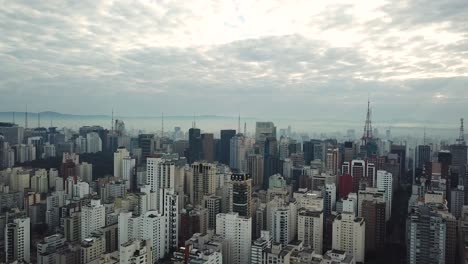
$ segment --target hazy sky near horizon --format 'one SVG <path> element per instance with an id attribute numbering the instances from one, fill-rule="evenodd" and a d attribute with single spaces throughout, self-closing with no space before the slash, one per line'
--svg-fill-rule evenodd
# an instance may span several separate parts
<path id="1" fill-rule="evenodd" d="M 31 111 L 52 111 L 83 114 L 109 114 L 112 108 L 121 115 L 158 115 L 163 111 L 169 115 L 213 114 L 270 117 L 364 119 L 368 95 L 373 103 L 374 118 L 384 120 L 398 119 L 417 120 L 457 120 L 468 113 L 468 0 L 410 0 L 406 1 L 356 0 L 286 0 L 180 1 L 158 0 L 146 1 L 108 0 L 52 1 L 0 0 L 0 111 L 23 111 L 26 104 Z"/>

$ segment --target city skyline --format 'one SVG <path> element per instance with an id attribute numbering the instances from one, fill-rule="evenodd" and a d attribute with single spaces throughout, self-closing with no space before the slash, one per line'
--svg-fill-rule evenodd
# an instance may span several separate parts
<path id="1" fill-rule="evenodd" d="M 388 120 L 395 116 L 412 120 L 444 119 L 448 116 L 466 116 L 467 89 L 466 22 L 468 9 L 462 0 L 441 1 L 400 1 L 389 3 L 382 1 L 329 1 L 322 3 L 311 1 L 261 1 L 253 5 L 248 1 L 207 1 L 188 3 L 184 1 L 110 1 L 66 3 L 6 1 L 0 15 L 2 32 L 0 86 L 2 96 L 10 99 L 3 102 L 0 111 L 24 111 L 25 103 L 32 109 L 84 114 L 108 113 L 111 108 L 122 108 L 130 115 L 166 112 L 178 115 L 194 113 L 235 116 L 240 112 L 246 116 L 275 116 L 283 118 L 294 116 L 303 119 L 314 116 L 329 118 L 361 116 L 364 102 L 368 96 L 378 107 L 374 113 L 376 119 Z"/>

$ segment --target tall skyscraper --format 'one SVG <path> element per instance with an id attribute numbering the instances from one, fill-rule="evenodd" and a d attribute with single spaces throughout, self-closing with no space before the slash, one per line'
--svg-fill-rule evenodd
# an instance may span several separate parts
<path id="1" fill-rule="evenodd" d="M 189 131 L 189 142 L 188 157 L 188 162 L 191 163 L 202 160 L 202 146 L 201 133 L 200 129 L 196 128 L 190 128 Z"/>
<path id="2" fill-rule="evenodd" d="M 202 163 L 196 162 L 191 165 L 191 169 L 193 182 L 193 203 L 196 205 L 202 205 L 204 195 L 214 194 L 216 190 L 216 177 L 217 169 L 215 164 L 209 163 Z"/>
<path id="3" fill-rule="evenodd" d="M 124 147 L 119 147 L 115 153 L 114 154 L 114 174 L 113 176 L 117 178 L 122 179 L 123 173 L 123 160 L 124 158 L 129 156 L 130 154 L 126 148 Z"/>
<path id="4" fill-rule="evenodd" d="M 417 168 L 423 169 L 426 164 L 426 163 L 431 161 L 431 147 L 428 145 L 419 145 L 417 148 Z"/>
<path id="5" fill-rule="evenodd" d="M 219 158 L 219 162 L 223 164 L 228 165 L 230 162 L 230 141 L 236 134 L 236 130 L 233 130 L 230 129 L 226 130 L 221 130 L 220 133 L 221 136 L 219 144 L 219 154 L 220 154 Z"/>
<path id="6" fill-rule="evenodd" d="M 446 224 L 442 217 L 435 212 L 429 207 L 429 206 L 423 205 L 408 216 L 407 223 L 407 253 L 408 263 L 412 264 L 427 263 L 445 263 L 445 252 L 446 246 L 445 242 L 446 232 Z"/>
<path id="7" fill-rule="evenodd" d="M 242 217 L 237 213 L 230 213 L 224 214 L 222 213 L 217 215 L 216 230 L 216 234 L 221 235 L 226 239 L 231 242 L 231 257 L 230 259 L 232 264 L 241 264 L 250 263 L 251 248 L 252 224 L 251 218 Z"/>
<path id="8" fill-rule="evenodd" d="M 353 185 L 352 192 L 356 193 L 359 191 L 361 182 L 362 179 L 365 178 L 365 172 L 366 174 L 365 167 L 365 161 L 363 160 L 353 160 L 351 164 L 351 174 L 353 182 Z"/>
<path id="9" fill-rule="evenodd" d="M 106 222 L 105 207 L 101 203 L 99 199 L 92 199 L 89 206 L 83 206 L 81 210 L 81 239 L 85 239 L 89 237 L 91 233 L 105 226 Z"/>
<path id="10" fill-rule="evenodd" d="M 213 162 L 214 160 L 215 153 L 214 142 L 214 135 L 211 133 L 202 133 L 201 136 L 202 146 L 203 160 L 209 162 Z"/>
<path id="11" fill-rule="evenodd" d="M 143 161 L 145 161 L 147 157 L 153 154 L 154 152 L 154 134 L 141 134 L 139 135 L 138 136 L 138 145 L 140 149 L 141 147 Z"/>
<path id="12" fill-rule="evenodd" d="M 309 247 L 314 250 L 317 254 L 321 254 L 323 251 L 323 226 L 324 222 L 323 217 L 323 212 L 317 208 L 316 210 L 308 209 L 303 208 L 299 210 L 298 215 L 298 240 L 303 241 L 305 247 Z"/>
<path id="13" fill-rule="evenodd" d="M 269 137 L 273 137 L 276 138 L 276 128 L 273 122 L 256 122 L 255 139 L 257 141 L 265 141 L 265 139 Z"/>
<path id="14" fill-rule="evenodd" d="M 147 158 L 147 168 L 146 183 L 151 187 L 151 191 L 155 192 L 156 201 L 152 201 L 156 206 L 156 208 L 149 208 L 153 210 L 157 209 L 160 213 L 162 209 L 161 206 L 161 193 L 163 189 L 175 189 L 175 162 L 171 160 L 168 160 L 160 158 Z"/>
<path id="15" fill-rule="evenodd" d="M 235 170 L 239 172 L 246 172 L 247 168 L 247 148 L 246 139 L 243 134 L 236 134 L 230 141 L 230 160 L 229 164 L 231 168 L 231 169 Z"/>
<path id="16" fill-rule="evenodd" d="M 391 145 L 391 150 L 389 151 L 393 154 L 397 154 L 399 158 L 400 170 L 400 177 L 399 182 L 401 183 L 403 179 L 406 180 L 406 171 L 407 170 L 406 163 L 406 145 Z"/>
<path id="17" fill-rule="evenodd" d="M 304 161 L 307 167 L 308 166 L 309 166 L 311 161 L 313 160 L 314 156 L 314 144 L 310 141 L 304 141 L 303 143 L 303 147 Z"/>
<path id="18" fill-rule="evenodd" d="M 137 187 L 136 166 L 136 159 L 127 156 L 122 159 L 122 179 L 124 180 L 128 190 L 132 190 L 134 192 L 136 191 Z"/>
<path id="19" fill-rule="evenodd" d="M 336 217 L 333 222 L 333 234 L 332 245 L 333 249 L 337 250 L 341 250 L 353 255 L 357 262 L 364 262 L 365 258 L 365 228 L 366 224 L 363 218 L 355 217 L 354 213 L 343 212 Z"/>
<path id="20" fill-rule="evenodd" d="M 252 177 L 253 182 L 253 186 L 261 186 L 263 185 L 264 175 L 264 160 L 262 155 L 258 154 L 249 154 L 247 158 L 247 171 Z"/>
<path id="21" fill-rule="evenodd" d="M 244 173 L 233 173 L 231 176 L 231 180 L 233 188 L 232 195 L 233 211 L 244 217 L 251 218 L 252 203 L 251 199 L 252 191 L 252 180 L 250 174 Z"/>
<path id="22" fill-rule="evenodd" d="M 380 170 L 378 171 L 377 172 L 377 188 L 379 191 L 383 191 L 385 192 L 384 196 L 386 204 L 386 218 L 387 222 L 390 219 L 391 215 L 392 208 L 393 188 L 393 177 L 391 173 L 384 171 Z"/>
<path id="23" fill-rule="evenodd" d="M 5 229 L 5 254 L 7 263 L 11 263 L 15 261 L 22 262 L 30 263 L 31 259 L 31 254 L 30 249 L 31 247 L 30 218 L 17 218 L 12 221 L 12 223 L 7 223 L 5 227 L 1 227 Z"/>
<path id="24" fill-rule="evenodd" d="M 101 152 L 102 150 L 102 141 L 98 133 L 96 132 L 91 132 L 86 135 L 87 149 L 86 147 L 87 153 L 94 153 Z"/>
<path id="25" fill-rule="evenodd" d="M 208 229 L 215 230 L 216 230 L 216 215 L 222 212 L 222 198 L 214 195 L 204 196 L 204 206 L 208 211 Z"/>
<path id="26" fill-rule="evenodd" d="M 366 252 L 371 252 L 377 250 L 381 250 L 385 247 L 386 225 L 386 221 L 385 217 L 386 213 L 385 207 L 386 205 L 382 197 L 374 199 L 370 199 L 362 201 L 360 210 L 362 218 L 364 218 L 366 222 L 365 237 L 366 235 L 365 244 Z M 361 199 L 361 197 L 358 198 Z"/>

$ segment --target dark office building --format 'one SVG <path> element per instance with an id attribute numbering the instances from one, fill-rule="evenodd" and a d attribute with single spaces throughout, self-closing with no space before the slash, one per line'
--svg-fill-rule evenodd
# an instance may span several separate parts
<path id="1" fill-rule="evenodd" d="M 463 166 L 467 165 L 467 147 L 466 145 L 458 144 L 456 145 L 451 145 L 450 148 L 450 152 L 452 155 L 452 166 L 462 167 Z"/>
<path id="2" fill-rule="evenodd" d="M 429 145 L 419 145 L 417 148 L 417 168 L 422 169 L 426 164 L 426 163 L 431 161 L 431 149 Z"/>
<path id="3" fill-rule="evenodd" d="M 231 177 L 233 192 L 232 200 L 233 206 L 233 212 L 237 212 L 241 216 L 251 218 L 251 208 L 252 182 L 251 175 L 246 173 L 233 173 Z"/>
<path id="4" fill-rule="evenodd" d="M 310 163 L 313 159 L 314 149 L 314 144 L 310 141 L 306 141 L 304 142 L 303 143 L 303 147 L 304 161 L 306 165 L 310 165 Z"/>
<path id="5" fill-rule="evenodd" d="M 362 217 L 366 220 L 365 241 L 365 246 L 366 252 L 374 252 L 378 250 L 382 250 L 385 244 L 386 226 L 386 222 L 385 218 L 386 210 L 385 211 L 386 206 L 385 202 L 381 202 L 368 200 L 364 200 L 362 203 Z"/>
<path id="6" fill-rule="evenodd" d="M 215 150 L 214 145 L 214 135 L 211 133 L 205 133 L 201 135 L 202 146 L 203 160 L 204 160 L 211 163 L 212 162 L 214 161 Z"/>
<path id="7" fill-rule="evenodd" d="M 409 182 L 406 178 L 406 146 L 404 145 L 393 145 L 391 146 L 391 150 L 390 152 L 399 156 L 400 172 L 400 174 L 401 180 L 399 181 L 400 183 L 405 182 Z"/>
<path id="8" fill-rule="evenodd" d="M 145 161 L 147 157 L 153 154 L 154 150 L 154 135 L 152 134 L 140 134 L 138 137 L 138 145 L 140 149 L 141 147 L 142 152 L 142 156 Z"/>
<path id="9" fill-rule="evenodd" d="M 231 138 L 235 136 L 236 132 L 236 130 L 228 129 L 230 130 L 221 130 L 220 133 L 221 137 L 219 143 L 219 155 L 218 159 L 220 163 L 228 165 L 230 161 L 230 142 Z"/>
<path id="10" fill-rule="evenodd" d="M 441 177 L 447 179 L 449 176 L 449 171 L 450 167 L 452 164 L 452 153 L 451 153 L 448 151 L 440 151 L 438 154 L 438 161 L 441 165 Z"/>
<path id="11" fill-rule="evenodd" d="M 188 156 L 187 158 L 189 163 L 193 163 L 193 162 L 202 160 L 202 144 L 201 133 L 200 129 L 196 128 L 192 128 L 190 129 L 189 130 L 189 143 Z"/>

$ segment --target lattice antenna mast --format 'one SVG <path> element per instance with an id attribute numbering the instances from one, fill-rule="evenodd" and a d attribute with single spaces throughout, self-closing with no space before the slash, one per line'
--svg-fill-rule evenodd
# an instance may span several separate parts
<path id="1" fill-rule="evenodd" d="M 423 145 L 426 145 L 426 127 L 424 127 L 423 141 Z"/>
<path id="2" fill-rule="evenodd" d="M 371 119 L 371 115 L 370 100 L 368 100 L 368 105 L 366 119 L 364 127 L 364 131 L 362 139 L 363 143 L 366 144 L 372 139 L 373 139 L 372 124 Z"/>
<path id="3" fill-rule="evenodd" d="M 38 121 L 38 128 L 40 128 L 40 114 L 38 111 L 37 115 Z"/>
<path id="4" fill-rule="evenodd" d="M 464 120 L 462 117 L 460 120 L 460 132 L 458 140 L 457 138 L 457 143 L 461 145 L 465 145 L 466 143 L 464 137 Z"/>

